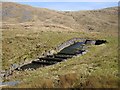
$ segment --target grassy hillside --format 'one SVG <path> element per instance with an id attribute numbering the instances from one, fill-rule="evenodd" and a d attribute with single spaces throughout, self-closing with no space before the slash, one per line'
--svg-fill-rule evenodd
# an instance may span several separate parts
<path id="1" fill-rule="evenodd" d="M 118 74 L 118 34 L 117 9 L 116 7 L 103 9 L 101 10 L 86 11 L 64 12 L 56 11 L 47 9 L 39 8 L 35 8 L 30 6 L 22 5 L 14 3 L 3 3 L 3 10 L 2 14 L 3 20 L 2 42 L 3 48 L 2 46 L 3 56 L 2 60 L 3 62 L 3 69 L 8 69 L 11 64 L 15 63 L 19 63 L 24 61 L 29 61 L 34 59 L 40 56 L 43 51 L 52 49 L 63 42 L 74 37 L 88 38 L 93 39 L 105 39 L 109 43 L 97 46 L 93 45 L 88 47 L 88 52 L 84 55 L 79 57 L 75 57 L 64 62 L 61 62 L 55 65 L 44 67 L 39 68 L 36 70 L 30 71 L 32 70 L 22 71 L 15 71 L 12 76 L 8 77 L 3 81 L 11 81 L 18 80 L 22 83 L 14 87 L 21 88 L 50 88 L 55 87 L 59 88 L 60 87 L 65 88 L 69 87 L 100 88 L 113 88 L 118 87 L 118 79 L 119 81 Z"/>
<path id="2" fill-rule="evenodd" d="M 27 88 L 25 87 L 33 88 L 31 87 L 38 88 L 43 88 L 62 87 L 73 87 L 96 88 L 117 88 L 118 86 L 118 79 L 119 81 L 118 74 L 118 55 L 117 51 L 118 43 L 117 36 L 111 36 L 104 34 L 85 34 L 82 36 L 83 34 L 78 34 L 82 37 L 87 36 L 90 38 L 93 38 L 93 35 L 95 39 L 100 38 L 105 39 L 109 42 L 106 44 L 105 44 L 98 46 L 89 46 L 87 54 L 86 54 L 82 56 L 69 59 L 65 62 L 61 62 L 55 65 L 44 67 L 39 68 L 36 70 L 30 71 L 32 70 L 22 71 L 18 71 L 13 74 L 13 76 L 11 76 L 7 79 L 6 79 L 7 81 L 12 80 L 12 81 L 16 80 L 21 81 L 21 84 L 15 87 L 20 88 Z"/>
<path id="3" fill-rule="evenodd" d="M 43 31 L 41 31 L 37 30 L 39 31 L 29 30 L 21 30 L 17 29 L 19 30 L 4 30 L 3 33 L 3 64 L 7 69 L 7 66 L 11 66 L 9 65 L 16 62 L 18 62 L 16 63 L 21 62 L 25 60 L 29 60 L 34 59 L 38 57 L 42 54 L 42 52 L 46 50 L 53 49 L 58 45 L 65 41 L 74 37 L 81 37 L 79 33 L 70 32 L 66 31 L 67 32 L 63 32 L 45 31 L 47 32 Z M 8 61 L 10 62 L 7 62 Z"/>
<path id="4" fill-rule="evenodd" d="M 102 9 L 102 10 L 84 11 L 67 12 L 63 12 L 57 11 L 41 8 L 35 8 L 30 6 L 17 4 L 15 3 L 3 3 L 2 6 L 3 6 L 2 10 L 3 22 L 15 23 L 22 23 L 27 22 L 36 23 L 40 25 L 41 24 L 49 24 L 60 25 L 74 29 L 74 31 L 98 31 L 98 32 L 102 31 L 106 31 L 106 33 L 109 29 L 113 28 L 117 29 L 117 24 L 118 16 L 117 18 L 118 13 L 117 12 L 118 8 L 117 7 Z"/>

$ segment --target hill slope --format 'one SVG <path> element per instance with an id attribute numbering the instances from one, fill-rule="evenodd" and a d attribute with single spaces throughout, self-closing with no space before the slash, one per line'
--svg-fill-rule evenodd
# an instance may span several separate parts
<path id="1" fill-rule="evenodd" d="M 98 39 L 102 39 L 107 40 L 108 43 L 101 45 L 96 46 L 92 45 L 87 48 L 88 52 L 84 55 L 72 58 L 54 65 L 39 68 L 35 70 L 16 71 L 9 77 L 4 79 L 4 81 L 20 81 L 21 83 L 14 87 L 21 88 L 65 88 L 63 87 L 69 88 L 73 87 L 88 88 L 118 88 L 118 82 L 117 84 L 119 78 L 118 69 L 118 35 L 117 30 L 118 32 L 118 26 L 117 7 L 103 9 L 99 10 L 85 11 L 63 12 L 46 9 L 33 7 L 14 3 L 3 3 L 3 11 L 2 15 L 3 19 L 2 36 L 3 36 L 2 41 L 2 61 L 3 69 L 8 69 L 13 64 L 19 64 L 31 61 L 39 57 L 44 51 L 54 49 L 58 45 L 72 38 L 77 37 L 81 38 Z"/>
<path id="2" fill-rule="evenodd" d="M 37 24 L 49 25 L 50 24 L 55 25 L 59 25 L 64 27 L 68 27 L 74 30 L 85 31 L 104 31 L 108 30 L 117 26 L 117 18 L 118 20 L 117 13 L 117 7 L 102 9 L 102 10 L 84 11 L 65 12 L 56 11 L 42 8 L 37 8 L 25 5 L 18 4 L 14 3 L 3 3 L 2 14 L 3 22 L 12 23 L 23 23 L 27 22 Z"/>

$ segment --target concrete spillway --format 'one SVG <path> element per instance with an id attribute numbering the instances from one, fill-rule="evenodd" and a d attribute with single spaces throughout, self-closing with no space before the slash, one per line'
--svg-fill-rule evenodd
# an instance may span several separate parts
<path id="1" fill-rule="evenodd" d="M 77 42 L 65 48 L 56 54 L 50 55 L 51 56 L 47 55 L 46 57 L 37 58 L 39 59 L 32 61 L 32 64 L 36 64 L 44 66 L 42 65 L 50 65 L 55 64 L 59 62 L 63 61 L 69 58 L 73 58 L 72 57 L 77 55 L 78 54 L 83 54 L 81 53 L 85 51 L 84 49 L 83 51 L 83 46 L 84 42 Z M 20 67 L 23 69 L 26 69 L 22 67 Z"/>
<path id="2" fill-rule="evenodd" d="M 41 65 L 43 66 L 48 65 L 56 64 L 56 63 L 69 59 L 67 58 L 71 58 L 80 54 L 84 54 L 82 53 L 86 52 L 85 47 L 86 44 L 90 44 L 91 46 L 91 44 L 98 45 L 105 43 L 106 43 L 106 40 L 86 40 L 82 42 L 75 42 L 72 44 L 70 43 L 69 47 L 68 44 L 66 44 L 67 46 L 68 47 L 64 46 L 65 47 L 56 54 L 50 55 L 44 56 L 46 57 L 39 58 L 36 60 L 32 61 L 32 64 Z M 77 40 L 79 39 L 77 39 L 71 40 L 72 42 L 76 40 Z M 24 69 L 26 68 L 23 68 L 24 66 L 20 68 Z M 66 42 L 70 42 L 70 39 L 69 41 Z M 33 68 L 35 69 L 34 66 Z M 63 44 L 62 45 L 63 47 Z"/>
<path id="3" fill-rule="evenodd" d="M 34 60 L 29 64 L 28 64 L 21 66 L 21 68 L 22 70 L 29 69 L 29 68 L 36 69 L 42 66 L 52 65 L 68 59 L 73 57 L 84 53 L 85 51 L 86 53 L 85 46 L 87 44 L 88 44 L 92 45 L 90 44 L 99 45 L 106 42 L 105 40 L 86 40 L 82 42 L 74 42 L 74 44 L 73 41 L 78 40 L 79 39 L 75 39 L 70 41 L 66 41 L 69 42 L 70 42 L 70 43 L 69 45 L 68 47 L 68 43 L 67 45 L 66 43 L 67 47 L 65 45 L 64 48 L 61 50 L 56 54 L 50 55 L 46 55 L 45 57 L 41 57 L 36 60 Z M 64 45 L 62 43 L 62 45 L 60 47 Z M 71 45 L 71 43 L 71 42 L 73 43 Z"/>
<path id="4" fill-rule="evenodd" d="M 15 63 L 12 67 L 12 69 L 8 70 L 5 72 L 3 73 L 5 74 L 0 74 L 0 76 L 2 76 L 6 77 L 10 75 L 12 75 L 13 70 L 21 70 L 32 69 L 36 69 L 41 67 L 42 66 L 52 65 L 63 61 L 73 57 L 84 53 L 85 51 L 86 53 L 86 49 L 85 48 L 87 44 L 99 45 L 108 42 L 105 40 L 87 40 L 89 39 L 85 40 L 84 38 L 84 41 L 79 41 L 82 39 L 76 38 L 69 40 L 68 41 L 64 43 L 59 46 L 58 45 L 58 50 L 60 50 L 57 54 L 47 55 L 43 57 L 41 57 L 36 60 L 34 60 L 30 62 L 20 65 L 15 65 Z M 77 42 L 74 41 L 77 40 Z"/>

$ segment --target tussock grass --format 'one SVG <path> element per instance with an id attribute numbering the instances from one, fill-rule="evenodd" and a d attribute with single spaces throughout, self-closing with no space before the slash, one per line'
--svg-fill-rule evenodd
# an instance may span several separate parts
<path id="1" fill-rule="evenodd" d="M 108 41 L 108 43 L 102 45 L 94 46 L 96 45 L 88 46 L 88 50 L 87 54 L 77 57 L 72 58 L 54 65 L 39 68 L 35 70 L 29 71 L 30 70 L 22 71 L 15 71 L 12 76 L 5 79 L 5 81 L 22 81 L 19 85 L 12 87 L 8 87 L 11 88 L 58 88 L 62 87 L 66 88 L 70 87 L 97 88 L 115 88 L 119 87 L 117 82 L 120 80 L 118 77 L 118 35 L 117 8 L 112 8 L 100 10 L 88 11 L 65 12 L 60 12 L 52 10 L 35 8 L 29 6 L 12 3 L 4 3 L 3 6 L 3 14 L 2 12 L 3 18 L 3 38 L 2 42 L 3 48 L 2 47 L 3 55 L 2 59 L 3 63 L 3 69 L 8 69 L 12 63 L 20 63 L 25 61 L 27 62 L 32 60 L 38 57 L 46 50 L 54 49 L 58 45 L 65 41 L 74 37 L 86 38 L 95 39 L 104 39 Z M 13 23 L 14 25 L 10 24 Z"/>
<path id="2" fill-rule="evenodd" d="M 45 49 L 49 49 L 56 46 L 57 44 L 62 42 L 68 39 L 74 37 L 78 37 L 96 39 L 105 39 L 109 42 L 107 43 L 102 45 L 94 46 L 96 45 L 88 46 L 88 50 L 87 54 L 83 55 L 79 57 L 75 57 L 64 62 L 61 62 L 57 64 L 45 67 L 38 68 L 37 70 L 29 71 L 16 71 L 13 76 L 11 76 L 6 80 L 20 80 L 21 82 L 21 84 L 15 87 L 26 88 L 24 87 L 35 88 L 39 87 L 43 88 L 64 87 L 66 88 L 71 87 L 84 87 L 103 88 L 111 88 L 118 87 L 118 83 L 117 85 L 118 79 L 118 52 L 117 54 L 118 46 L 118 42 L 117 37 L 116 35 L 110 36 L 109 34 L 99 33 L 73 33 L 75 32 L 70 33 L 66 32 L 62 32 L 58 34 L 58 32 L 42 32 L 41 36 L 40 32 L 37 32 L 37 33 L 33 33 L 32 37 L 33 36 L 35 38 L 36 34 L 38 34 L 41 39 L 39 39 L 43 42 L 43 44 L 45 39 L 42 41 L 42 35 L 45 37 L 47 39 L 53 40 L 53 42 L 45 42 L 51 47 L 49 48 L 45 48 Z M 34 39 L 34 40 L 34 42 L 37 42 L 38 39 Z M 27 37 L 31 34 L 29 33 L 28 32 Z M 39 52 L 34 52 L 33 55 L 36 53 L 38 53 Z M 30 45 L 34 45 L 36 43 L 32 44 Z M 42 53 L 42 51 L 43 49 L 40 49 Z M 59 35 L 58 37 L 55 35 Z M 48 37 L 53 36 L 50 38 Z"/>

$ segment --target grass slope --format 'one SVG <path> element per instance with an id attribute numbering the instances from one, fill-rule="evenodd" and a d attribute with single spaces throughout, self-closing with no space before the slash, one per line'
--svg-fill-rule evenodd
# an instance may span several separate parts
<path id="1" fill-rule="evenodd" d="M 21 84 L 14 87 L 20 88 L 47 88 L 58 87 L 56 88 L 63 87 L 82 87 L 87 88 L 91 87 L 96 88 L 111 88 L 118 87 L 118 80 L 119 82 L 118 73 L 118 37 L 117 33 L 118 31 L 117 12 L 117 8 L 109 8 L 101 10 L 89 11 L 64 12 L 55 11 L 46 9 L 34 8 L 29 6 L 12 3 L 3 3 L 3 26 L 2 33 L 3 39 L 2 37 L 2 42 L 3 48 L 2 46 L 3 56 L 2 60 L 3 62 L 3 69 L 9 69 L 10 64 L 17 63 L 25 61 L 29 61 L 39 57 L 44 50 L 49 50 L 54 48 L 58 45 L 65 41 L 74 37 L 88 38 L 95 39 L 105 39 L 109 42 L 107 44 L 98 46 L 89 46 L 87 54 L 67 60 L 68 61 L 58 63 L 58 64 L 46 67 L 42 67 L 32 71 L 26 70 L 28 71 L 15 71 L 13 75 L 5 79 L 4 81 L 12 81 L 17 80 L 21 81 Z"/>
<path id="2" fill-rule="evenodd" d="M 29 22 L 37 24 L 49 24 L 60 25 L 71 28 L 72 29 L 75 31 L 96 31 L 100 32 L 107 31 L 112 28 L 117 28 L 118 22 L 117 24 L 118 16 L 118 9 L 119 8 L 115 7 L 99 10 L 87 11 L 83 11 L 67 12 L 63 12 L 57 11 L 41 8 L 37 8 L 25 5 L 18 4 L 14 3 L 3 3 L 2 6 L 2 16 L 3 22 L 11 23 L 15 24 L 18 23 L 22 23 Z"/>
<path id="3" fill-rule="evenodd" d="M 7 80 L 6 78 L 7 81 L 12 80 L 12 81 L 17 80 L 21 81 L 22 83 L 19 85 L 15 87 L 20 88 L 27 88 L 25 87 L 32 88 L 43 88 L 62 87 L 73 87 L 96 88 L 114 88 L 118 87 L 118 83 L 117 83 L 119 79 L 118 76 L 118 51 L 117 53 L 118 48 L 118 44 L 117 35 L 113 35 L 101 33 L 98 34 L 94 33 L 70 33 L 66 32 L 62 33 L 62 31 L 56 39 L 56 34 L 58 34 L 58 32 L 41 32 L 45 34 L 43 34 L 46 39 L 45 39 L 46 41 L 48 37 L 52 42 L 47 42 L 47 45 L 51 46 L 49 47 L 54 47 L 56 44 L 64 41 L 70 38 L 77 36 L 85 38 L 85 37 L 90 38 L 99 39 L 105 39 L 109 42 L 107 44 L 98 46 L 88 46 L 89 48 L 88 47 L 89 52 L 86 54 L 82 56 L 73 58 L 68 60 L 65 62 L 61 62 L 58 64 L 41 68 L 31 71 L 19 71 L 15 72 L 13 76 L 10 76 Z M 33 50 L 34 53 L 31 53 L 36 56 L 38 53 L 39 52 L 43 50 L 44 49 L 38 49 L 38 52 L 34 51 L 34 48 Z M 47 48 L 43 48 L 45 49 L 49 49 L 48 46 Z M 34 34 L 32 32 L 32 38 Z M 51 36 L 51 38 L 50 38 L 47 36 Z M 58 39 L 58 38 L 62 38 L 63 39 Z M 19 57 L 18 60 L 21 60 Z M 41 41 L 42 43 L 42 39 L 40 39 Z M 45 42 L 44 39 L 43 42 Z M 27 46 L 29 44 L 28 42 Z M 33 46 L 35 44 L 34 42 Z M 20 44 L 19 44 L 17 45 L 22 45 Z M 19 51 L 19 50 L 20 49 L 16 50 Z M 21 48 L 20 51 L 22 50 L 23 51 Z M 17 61 L 17 59 L 14 60 Z M 40 37 L 41 33 L 39 36 Z"/>

